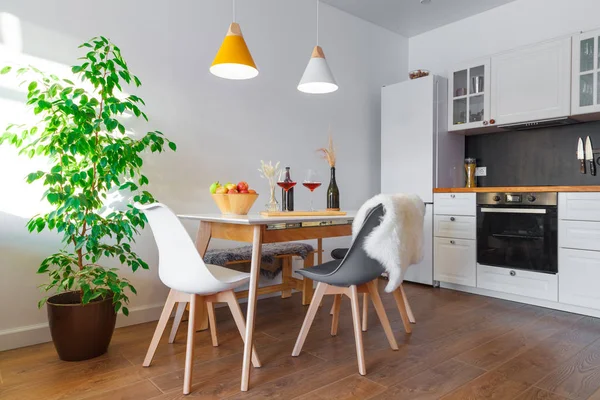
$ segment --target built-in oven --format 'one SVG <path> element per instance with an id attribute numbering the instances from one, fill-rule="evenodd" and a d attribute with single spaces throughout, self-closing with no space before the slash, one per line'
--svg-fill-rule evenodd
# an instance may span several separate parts
<path id="1" fill-rule="evenodd" d="M 477 193 L 477 260 L 478 264 L 554 274 L 558 272 L 557 259 L 558 245 L 557 234 L 558 230 L 557 205 L 558 193 Z"/>

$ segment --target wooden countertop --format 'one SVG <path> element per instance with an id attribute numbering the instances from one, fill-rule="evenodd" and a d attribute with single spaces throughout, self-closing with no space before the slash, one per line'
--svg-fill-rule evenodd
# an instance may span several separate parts
<path id="1" fill-rule="evenodd" d="M 528 186 L 506 187 L 488 187 L 466 188 L 463 187 L 459 188 L 437 188 L 433 189 L 433 193 L 482 193 L 505 192 L 600 192 L 600 185 L 593 186 Z"/>

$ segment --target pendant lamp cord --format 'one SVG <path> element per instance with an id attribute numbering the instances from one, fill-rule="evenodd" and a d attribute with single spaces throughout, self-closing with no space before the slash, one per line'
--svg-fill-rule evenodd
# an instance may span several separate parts
<path id="1" fill-rule="evenodd" d="M 316 13 L 317 21 L 316 38 L 317 46 L 319 45 L 319 0 L 317 0 L 317 9 Z"/>
<path id="2" fill-rule="evenodd" d="M 232 15 L 233 13 L 232 20 L 234 22 L 236 22 L 236 1 L 234 0 L 232 0 Z"/>

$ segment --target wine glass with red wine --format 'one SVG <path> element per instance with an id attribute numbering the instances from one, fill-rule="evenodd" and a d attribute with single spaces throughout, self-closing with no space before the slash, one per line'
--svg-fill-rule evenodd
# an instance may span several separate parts
<path id="1" fill-rule="evenodd" d="M 311 193 L 310 196 L 310 211 L 317 211 L 313 207 L 313 193 L 315 189 L 322 185 L 322 182 L 319 175 L 317 171 L 310 169 L 306 172 L 306 176 L 303 182 L 303 186 L 309 189 Z"/>
<path id="2" fill-rule="evenodd" d="M 279 174 L 278 182 L 277 183 L 286 193 L 297 184 L 297 182 L 292 180 L 290 174 L 289 168 L 284 169 L 286 170 L 281 170 Z M 285 211 L 290 211 L 286 209 Z"/>

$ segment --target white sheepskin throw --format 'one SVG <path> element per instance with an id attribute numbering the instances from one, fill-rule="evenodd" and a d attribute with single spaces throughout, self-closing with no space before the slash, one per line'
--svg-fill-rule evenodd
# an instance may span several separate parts
<path id="1" fill-rule="evenodd" d="M 419 263 L 423 257 L 423 231 L 425 211 L 425 204 L 418 195 L 403 194 L 389 195 L 381 194 L 373 197 L 361 206 L 353 222 L 353 239 L 357 235 L 369 211 L 377 205 L 382 204 L 385 212 L 381 224 L 370 233 L 366 239 L 363 246 L 368 256 L 380 262 L 388 274 L 389 281 L 385 289 L 386 293 L 392 292 L 399 287 L 403 280 L 404 274 L 410 265 Z"/>

